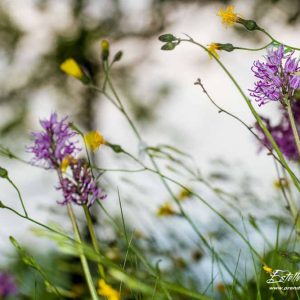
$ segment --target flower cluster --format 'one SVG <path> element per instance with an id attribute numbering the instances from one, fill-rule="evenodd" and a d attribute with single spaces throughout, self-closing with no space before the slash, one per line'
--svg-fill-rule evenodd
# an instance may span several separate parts
<path id="1" fill-rule="evenodd" d="M 103 199 L 107 196 L 102 193 L 101 189 L 97 186 L 97 182 L 94 180 L 90 169 L 83 159 L 78 159 L 70 161 L 70 166 L 72 174 L 71 178 L 62 178 L 60 182 L 60 186 L 57 188 L 62 190 L 64 197 L 64 201 L 60 202 L 61 204 L 74 203 L 81 205 L 85 204 L 90 207 L 97 199 Z"/>
<path id="2" fill-rule="evenodd" d="M 62 190 L 64 200 L 58 203 L 63 204 L 74 203 L 80 205 L 86 205 L 90 206 L 94 203 L 96 199 L 104 199 L 105 197 L 93 176 L 90 167 L 85 163 L 83 159 L 77 159 L 76 156 L 79 152 L 78 141 L 74 140 L 74 136 L 78 134 L 70 128 L 67 118 L 65 118 L 59 121 L 56 114 L 52 113 L 49 120 L 44 120 L 40 122 L 43 130 L 39 132 L 32 133 L 34 140 L 33 146 L 28 148 L 34 155 L 34 162 L 40 164 L 49 169 L 54 169 L 58 172 L 59 178 L 59 184 L 58 189 Z M 90 136 L 90 142 L 94 145 L 93 150 L 95 150 L 95 144 L 100 145 L 98 141 L 100 134 L 94 134 L 91 136 L 97 136 L 97 141 L 92 142 Z M 70 174 L 67 173 L 68 168 L 70 168 Z"/>
<path id="3" fill-rule="evenodd" d="M 290 160 L 297 161 L 299 160 L 299 156 L 295 142 L 293 134 L 288 115 L 285 109 L 281 106 L 282 113 L 281 114 L 281 119 L 277 125 L 272 125 L 268 118 L 262 118 L 264 121 L 268 130 L 269 130 L 280 149 L 283 154 Z M 292 109 L 295 119 L 296 124 L 298 128 L 298 131 L 300 131 L 300 105 L 299 101 L 293 101 L 292 104 Z M 270 148 L 272 147 L 268 139 L 262 131 L 259 125 L 257 123 L 255 126 L 257 130 L 263 144 Z"/>
<path id="4" fill-rule="evenodd" d="M 76 132 L 70 129 L 69 123 L 67 122 L 67 118 L 65 118 L 60 121 L 58 121 L 56 113 L 52 113 L 49 120 L 41 120 L 40 123 L 44 131 L 36 132 L 31 133 L 34 139 L 33 145 L 27 149 L 35 155 L 34 161 L 42 164 L 45 168 L 56 169 L 60 166 L 64 158 L 68 156 L 74 156 L 80 150 L 78 146 L 78 141 L 72 139 L 76 134 Z"/>
<path id="5" fill-rule="evenodd" d="M 2 298 L 16 295 L 18 291 L 17 288 L 15 281 L 15 280 L 10 274 L 2 272 L 0 272 L 0 296 L 1 300 Z"/>
<path id="6" fill-rule="evenodd" d="M 271 101 L 279 101 L 283 103 L 285 99 L 292 99 L 296 89 L 300 88 L 300 77 L 298 73 L 300 69 L 299 65 L 299 59 L 293 57 L 293 52 L 286 53 L 283 45 L 279 45 L 278 49 L 269 49 L 265 62 L 255 61 L 252 70 L 258 79 L 253 90 L 250 90 L 250 95 L 253 96 L 260 106 Z"/>

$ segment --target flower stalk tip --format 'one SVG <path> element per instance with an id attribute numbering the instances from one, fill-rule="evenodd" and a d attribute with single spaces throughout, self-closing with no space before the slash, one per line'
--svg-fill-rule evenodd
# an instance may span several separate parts
<path id="1" fill-rule="evenodd" d="M 110 44 L 109 43 L 107 40 L 102 40 L 100 44 L 102 53 L 102 60 L 105 61 L 108 59 L 109 55 Z"/>

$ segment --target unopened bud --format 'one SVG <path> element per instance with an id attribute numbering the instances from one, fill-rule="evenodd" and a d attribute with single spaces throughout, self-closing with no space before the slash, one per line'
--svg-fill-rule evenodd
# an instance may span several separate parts
<path id="1" fill-rule="evenodd" d="M 168 42 L 166 43 L 172 42 L 176 40 L 176 37 L 171 34 L 164 34 L 160 36 L 159 35 L 159 40 L 162 42 Z"/>
<path id="2" fill-rule="evenodd" d="M 5 169 L 1 167 L 0 168 L 0 177 L 4 178 L 8 178 L 8 171 Z"/>
<path id="3" fill-rule="evenodd" d="M 123 52 L 122 51 L 118 51 L 115 55 L 113 59 L 114 62 L 120 61 L 123 55 Z"/>
<path id="4" fill-rule="evenodd" d="M 108 59 L 109 55 L 109 42 L 106 40 L 102 40 L 101 43 L 102 56 L 102 60 L 105 61 Z"/>
<path id="5" fill-rule="evenodd" d="M 172 42 L 169 42 L 165 44 L 161 47 L 161 50 L 172 50 L 178 45 Z"/>
<path id="6" fill-rule="evenodd" d="M 257 30 L 261 30 L 261 29 L 254 20 L 247 20 L 240 18 L 239 18 L 237 22 L 238 23 L 242 24 L 247 30 L 252 31 Z"/>

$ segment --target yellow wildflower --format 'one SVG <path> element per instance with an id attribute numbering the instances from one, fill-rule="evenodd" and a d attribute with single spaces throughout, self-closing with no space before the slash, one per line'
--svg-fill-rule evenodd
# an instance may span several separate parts
<path id="1" fill-rule="evenodd" d="M 213 55 L 217 58 L 219 59 L 219 55 L 216 50 L 220 50 L 220 46 L 216 43 L 212 43 L 209 45 L 208 46 L 209 53 L 208 53 L 211 60 L 213 57 Z"/>
<path id="2" fill-rule="evenodd" d="M 273 270 L 271 270 L 273 269 L 265 265 L 263 267 L 264 271 L 268 273 L 272 273 Z"/>
<path id="3" fill-rule="evenodd" d="M 288 188 L 289 187 L 289 183 L 287 179 L 283 178 L 281 178 L 273 182 L 275 188 L 278 189 L 284 188 Z"/>
<path id="4" fill-rule="evenodd" d="M 225 10 L 221 8 L 218 13 L 217 15 L 221 17 L 222 21 L 222 23 L 226 26 L 231 26 L 235 24 L 239 19 L 238 15 L 234 12 L 234 6 L 230 5 L 232 6 L 228 6 Z"/>
<path id="5" fill-rule="evenodd" d="M 169 216 L 176 215 L 176 213 L 171 204 L 167 202 L 165 203 L 159 207 L 156 214 L 158 215 L 156 216 Z"/>
<path id="6" fill-rule="evenodd" d="M 215 289 L 216 287 L 216 290 L 220 293 L 225 293 L 226 289 L 225 285 L 224 284 L 220 282 L 221 283 L 217 283 Z"/>
<path id="7" fill-rule="evenodd" d="M 70 155 L 68 155 L 65 157 L 64 158 L 61 163 L 60 168 L 63 173 L 65 173 L 71 162 L 72 163 L 76 162 L 76 159 Z"/>
<path id="8" fill-rule="evenodd" d="M 100 131 L 91 131 L 84 135 L 84 139 L 87 146 L 93 151 L 97 150 L 102 144 L 105 144 L 105 141 L 103 137 L 99 132 Z"/>
<path id="9" fill-rule="evenodd" d="M 180 193 L 179 191 L 178 199 L 181 201 L 185 200 L 191 197 L 192 196 L 192 192 L 189 190 L 185 189 L 181 189 Z"/>
<path id="10" fill-rule="evenodd" d="M 60 66 L 60 69 L 67 74 L 76 78 L 80 80 L 82 80 L 84 77 L 84 75 L 80 67 L 76 61 L 73 58 L 69 58 L 63 62 Z"/>
<path id="11" fill-rule="evenodd" d="M 109 300 L 121 300 L 120 293 L 114 289 L 109 285 L 102 279 L 100 279 L 98 283 L 99 287 L 98 292 L 98 294 L 105 297 Z"/>

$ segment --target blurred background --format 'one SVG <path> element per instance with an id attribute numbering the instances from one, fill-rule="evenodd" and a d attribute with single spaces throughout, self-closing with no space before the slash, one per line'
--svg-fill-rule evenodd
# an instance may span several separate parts
<path id="1" fill-rule="evenodd" d="M 161 51 L 158 36 L 167 32 L 183 38 L 185 32 L 204 45 L 217 42 L 256 48 L 269 42 L 260 32 L 248 32 L 237 26 L 225 29 L 216 15 L 220 7 L 232 4 L 243 17 L 254 20 L 279 40 L 296 46 L 299 40 L 295 33 L 300 29 L 300 2 L 295 0 L 240 1 L 150 0 L 0 0 L 0 144 L 28 161 L 32 158 L 25 148 L 31 143 L 30 133 L 39 128 L 39 120 L 47 117 L 54 111 L 61 117 L 66 116 L 85 132 L 98 129 L 108 141 L 118 144 L 143 160 L 142 147 L 137 141 L 124 117 L 103 97 L 60 71 L 59 66 L 66 58 L 73 57 L 86 69 L 96 83 L 101 84 L 103 77 L 100 56 L 100 41 L 106 38 L 111 44 L 111 55 L 122 49 L 123 55 L 121 61 L 115 64 L 112 73 L 113 80 L 130 115 L 134 120 L 148 146 L 168 144 L 193 156 L 192 166 L 197 166 L 202 178 L 207 179 L 212 185 L 228 192 L 231 196 L 224 202 L 204 182 L 193 182 L 187 175 L 181 176 L 181 182 L 189 186 L 241 228 L 240 210 L 245 217 L 263 223 L 264 234 L 271 239 L 277 235 L 272 219 L 287 218 L 283 202 L 274 187 L 276 176 L 273 159 L 264 151 L 260 152 L 258 144 L 247 130 L 234 120 L 217 110 L 194 82 L 199 78 L 215 101 L 251 126 L 254 120 L 245 103 L 227 77 L 207 54 L 191 44 L 181 44 L 173 51 Z M 156 257 L 164 257 L 161 267 L 168 271 L 180 268 L 187 274 L 186 281 L 202 282 L 203 286 L 208 279 L 204 274 L 210 269 L 211 258 L 199 243 L 189 224 L 180 217 L 157 217 L 157 211 L 162 204 L 171 200 L 157 176 L 146 173 L 108 173 L 100 176 L 100 182 L 108 196 L 102 203 L 116 220 L 120 220 L 120 210 L 117 192 L 119 188 L 127 226 L 142 240 L 155 263 Z M 10 176 L 20 189 L 31 216 L 41 222 L 58 224 L 70 230 L 64 207 L 56 204 L 62 195 L 54 188 L 57 184 L 55 174 L 0 156 L 0 165 L 8 169 Z M 184 206 L 196 224 L 216 248 L 230 260 L 245 246 L 206 206 L 187 195 Z M 36 252 L 44 254 L 55 249 L 55 245 L 45 239 L 40 239 L 31 231 L 32 225 L 5 210 L 0 210 L 0 264 L 4 266 L 14 260 L 14 253 L 8 239 L 11 234 L 28 247 L 34 243 Z M 253 87 L 254 78 L 250 69 L 254 60 L 261 58 L 264 52 L 233 51 L 220 53 L 222 61 L 237 79 L 246 93 Z M 117 155 L 104 145 L 93 157 L 99 167 L 134 169 L 135 165 L 126 158 Z M 117 235 L 98 208 L 94 207 L 93 212 L 99 235 L 110 251 L 117 251 Z M 17 210 L 21 210 L 16 193 L 3 179 L 0 183 L 1 201 Z M 264 236 L 250 229 L 249 238 L 256 250 L 263 251 L 267 246 Z M 263 115 L 278 119 L 277 107 L 274 103 L 257 109 Z M 161 167 L 171 174 L 169 162 L 161 159 Z M 181 194 L 180 188 L 174 186 L 174 193 Z"/>

